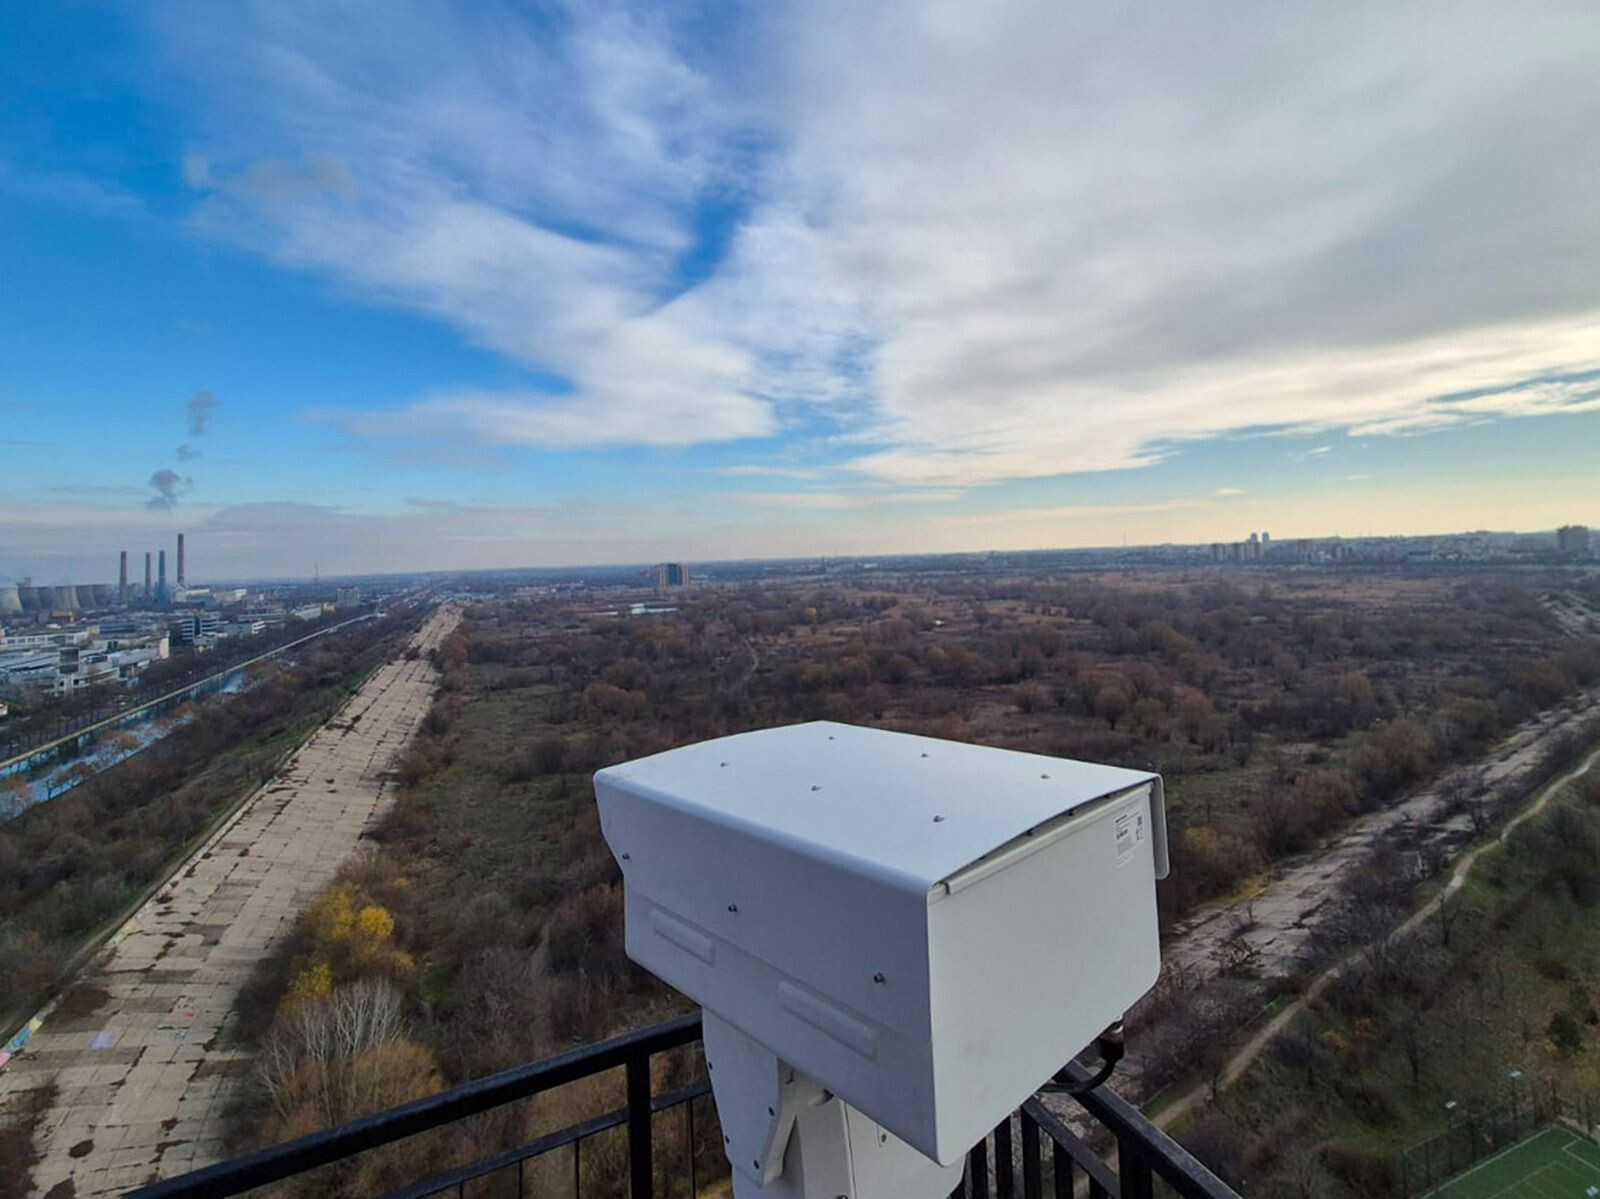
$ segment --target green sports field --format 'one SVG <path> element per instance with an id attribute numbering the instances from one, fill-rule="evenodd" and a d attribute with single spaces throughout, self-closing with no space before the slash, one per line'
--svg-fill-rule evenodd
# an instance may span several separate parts
<path id="1" fill-rule="evenodd" d="M 1429 1199 L 1600 1199 L 1600 1145 L 1561 1128 L 1550 1128 L 1495 1154 L 1429 1193 Z"/>

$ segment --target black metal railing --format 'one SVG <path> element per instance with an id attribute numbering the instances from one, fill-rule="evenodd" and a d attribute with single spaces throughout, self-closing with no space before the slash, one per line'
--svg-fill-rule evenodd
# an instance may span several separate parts
<path id="1" fill-rule="evenodd" d="M 664 1189 L 697 1197 L 701 1182 L 727 1170 L 715 1130 L 709 1083 L 703 1079 L 658 1095 L 652 1092 L 652 1065 L 656 1056 L 698 1045 L 701 1035 L 700 1016 L 687 1016 L 488 1077 L 329 1129 L 132 1191 L 129 1199 L 219 1199 L 292 1178 L 578 1081 L 621 1068 L 625 1081 L 625 1106 L 494 1155 L 428 1176 L 389 1192 L 385 1199 L 418 1199 L 438 1195 L 468 1196 L 478 1183 L 493 1179 L 495 1194 L 525 1195 L 527 1167 L 565 1149 L 571 1156 L 570 1194 L 576 1199 L 585 1194 L 584 1147 L 598 1137 L 625 1129 L 627 1170 L 624 1178 L 589 1176 L 599 1189 L 637 1199 L 657 1199 Z M 1183 1199 L 1237 1199 L 1234 1191 L 1121 1097 L 1103 1087 L 1071 1097 L 1092 1123 L 1109 1134 L 1105 1151 L 1094 1147 L 1037 1097 L 1024 1104 L 969 1153 L 957 1195 L 963 1199 L 1016 1199 L 1019 1185 L 1022 1199 L 1069 1199 L 1077 1195 L 1151 1199 L 1160 1181 Z M 656 1156 L 656 1116 L 681 1111 L 684 1129 L 682 1175 Z M 1088 1074 L 1073 1065 L 1068 1072 L 1080 1082 Z M 713 1142 L 705 1160 L 698 1149 L 702 1141 Z M 676 1178 L 677 1185 L 661 1188 L 663 1174 Z"/>

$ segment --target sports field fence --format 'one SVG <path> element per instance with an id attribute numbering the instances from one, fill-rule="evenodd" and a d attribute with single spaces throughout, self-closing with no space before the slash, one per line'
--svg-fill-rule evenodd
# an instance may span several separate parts
<path id="1" fill-rule="evenodd" d="M 1492 1154 L 1519 1141 L 1541 1127 L 1560 1122 L 1587 1136 L 1595 1136 L 1595 1120 L 1600 1117 L 1600 1104 L 1587 1096 L 1576 1098 L 1561 1096 L 1552 1083 L 1547 1086 L 1524 1082 L 1516 1085 L 1506 1101 L 1491 1107 L 1454 1115 L 1446 1130 L 1401 1152 L 1401 1178 L 1405 1196 L 1419 1196 Z"/>

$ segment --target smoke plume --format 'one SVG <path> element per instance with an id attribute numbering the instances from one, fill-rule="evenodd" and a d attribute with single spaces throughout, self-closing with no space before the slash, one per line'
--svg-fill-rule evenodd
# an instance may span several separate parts
<path id="1" fill-rule="evenodd" d="M 153 473 L 147 484 L 157 492 L 147 500 L 146 507 L 153 510 L 169 510 L 176 507 L 180 499 L 193 486 L 193 479 L 181 475 L 170 469 L 163 468 Z"/>
<path id="2" fill-rule="evenodd" d="M 189 431 L 192 436 L 200 436 L 205 433 L 208 420 L 215 409 L 219 407 L 221 402 L 208 390 L 203 389 L 196 392 L 187 403 L 186 412 Z"/>

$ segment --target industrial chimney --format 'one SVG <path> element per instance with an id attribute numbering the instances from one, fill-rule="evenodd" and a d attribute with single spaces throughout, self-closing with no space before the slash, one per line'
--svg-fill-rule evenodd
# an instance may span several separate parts
<path id="1" fill-rule="evenodd" d="M 180 589 L 186 585 L 185 559 L 185 535 L 180 532 L 177 536 L 176 583 Z"/>
<path id="2" fill-rule="evenodd" d="M 166 552 L 163 548 L 158 553 L 158 574 L 157 597 L 158 602 L 164 603 L 168 600 L 167 583 Z"/>
<path id="3" fill-rule="evenodd" d="M 126 602 L 128 595 L 128 554 L 126 550 L 121 550 L 119 556 L 119 581 L 118 598 L 120 602 Z"/>
<path id="4" fill-rule="evenodd" d="M 144 597 L 147 602 L 152 598 L 152 557 L 150 552 L 146 551 L 144 557 Z"/>

